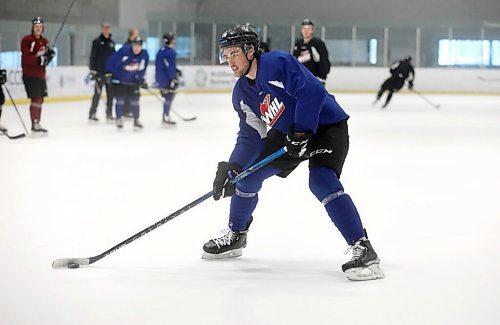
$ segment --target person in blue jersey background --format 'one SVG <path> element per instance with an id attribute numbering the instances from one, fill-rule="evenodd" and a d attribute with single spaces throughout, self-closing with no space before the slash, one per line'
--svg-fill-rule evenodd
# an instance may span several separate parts
<path id="1" fill-rule="evenodd" d="M 233 89 L 232 104 L 240 119 L 236 143 L 229 160 L 219 162 L 213 186 L 214 200 L 231 196 L 228 232 L 221 237 L 209 240 L 203 247 L 205 259 L 221 259 L 241 256 L 246 243 L 247 235 L 258 200 L 258 194 L 264 180 L 275 175 L 286 177 L 303 161 L 309 160 L 309 186 L 311 191 L 324 206 L 331 220 L 343 236 L 353 253 L 351 260 L 341 266 L 349 280 L 366 280 L 383 278 L 384 274 L 378 265 L 380 261 L 369 240 L 355 205 L 339 180 L 349 146 L 349 138 L 347 121 L 349 117 L 339 105 L 333 95 L 329 94 L 319 80 L 289 53 L 278 51 L 263 54 L 259 47 L 259 36 L 251 29 L 243 25 L 228 30 L 222 34 L 220 41 L 220 62 L 226 62 L 238 79 Z M 282 156 L 234 185 L 229 183 L 230 179 L 246 168 L 286 145 L 288 155 Z"/>
<path id="2" fill-rule="evenodd" d="M 123 118 L 125 101 L 129 99 L 133 114 L 134 120 L 134 127 L 142 130 L 143 126 L 139 120 L 140 114 L 140 108 L 139 104 L 140 94 L 140 87 L 145 88 L 149 88 L 144 78 L 149 60 L 149 56 L 146 50 L 142 48 L 143 41 L 140 37 L 136 37 L 130 44 L 126 44 L 119 50 L 111 55 L 107 61 L 105 67 L 106 71 L 112 73 L 112 82 L 114 85 L 114 89 L 116 101 L 115 105 L 116 115 L 116 124 L 119 129 L 123 128 Z"/>
<path id="3" fill-rule="evenodd" d="M 165 100 L 164 101 L 162 119 L 163 123 L 168 124 L 174 124 L 176 123 L 170 119 L 170 108 L 174 99 L 179 83 L 179 79 L 182 75 L 182 72 L 177 68 L 176 61 L 175 40 L 175 35 L 172 33 L 167 33 L 163 36 L 164 46 L 159 51 L 156 57 L 156 81 L 161 93 Z"/>

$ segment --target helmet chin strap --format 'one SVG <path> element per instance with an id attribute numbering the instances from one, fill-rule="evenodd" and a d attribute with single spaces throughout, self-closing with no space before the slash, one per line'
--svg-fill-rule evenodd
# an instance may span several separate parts
<path id="1" fill-rule="evenodd" d="M 252 63 L 255 59 L 255 55 L 250 61 L 247 56 L 247 52 L 245 51 L 244 50 L 245 56 L 245 57 L 249 63 L 248 67 L 245 73 L 244 72 L 244 76 L 247 76 L 250 71 L 251 67 L 252 67 Z"/>
<path id="2" fill-rule="evenodd" d="M 248 60 L 247 58 L 247 60 L 249 63 L 248 67 L 245 73 L 244 74 L 246 77 L 250 71 L 252 65 L 252 61 L 253 62 L 255 58 L 252 58 L 252 60 Z"/>

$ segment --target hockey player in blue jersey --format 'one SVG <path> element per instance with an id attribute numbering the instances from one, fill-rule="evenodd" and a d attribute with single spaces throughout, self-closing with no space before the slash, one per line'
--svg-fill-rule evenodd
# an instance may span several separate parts
<path id="1" fill-rule="evenodd" d="M 303 161 L 309 160 L 309 188 L 324 206 L 329 216 L 346 241 L 353 253 L 352 259 L 343 265 L 342 269 L 350 280 L 366 280 L 383 278 L 384 274 L 379 267 L 379 259 L 368 239 L 355 206 L 349 195 L 345 191 L 339 179 L 348 150 L 349 142 L 347 121 L 349 117 L 325 88 L 298 60 L 286 52 L 276 51 L 264 54 L 260 51 L 258 34 L 244 26 L 238 26 L 223 33 L 220 40 L 220 58 L 222 63 L 227 61 L 235 76 L 239 77 L 233 89 L 232 103 L 240 119 L 237 140 L 228 162 L 219 162 L 213 186 L 215 200 L 232 195 L 229 216 L 229 230 L 224 236 L 209 240 L 203 247 L 205 259 L 217 259 L 241 256 L 258 199 L 258 194 L 264 180 L 275 175 L 286 177 Z M 254 163 L 285 146 L 289 155 L 282 156 L 235 185 L 229 184 L 229 179 Z"/>
<path id="2" fill-rule="evenodd" d="M 144 78 L 149 60 L 149 56 L 146 50 L 142 49 L 143 40 L 138 36 L 129 44 L 125 45 L 118 51 L 112 54 L 106 63 L 106 71 L 112 73 L 112 82 L 114 85 L 114 89 L 116 100 L 115 106 L 116 112 L 116 124 L 119 129 L 123 128 L 123 117 L 125 100 L 129 97 L 134 119 L 134 127 L 141 129 L 143 126 L 139 120 L 140 114 L 139 97 L 140 99 L 140 87 L 147 88 L 148 86 Z"/>
<path id="3" fill-rule="evenodd" d="M 174 124 L 176 123 L 170 119 L 170 108 L 179 84 L 179 77 L 183 75 L 176 65 L 175 36 L 173 33 L 167 33 L 163 36 L 164 46 L 159 51 L 156 58 L 156 81 L 161 93 L 164 98 L 163 113 L 162 121 L 166 124 Z"/>

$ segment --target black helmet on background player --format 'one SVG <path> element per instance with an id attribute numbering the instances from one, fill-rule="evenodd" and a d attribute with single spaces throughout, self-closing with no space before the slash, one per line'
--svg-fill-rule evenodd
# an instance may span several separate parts
<path id="1" fill-rule="evenodd" d="M 31 33 L 35 32 L 34 31 L 34 25 L 37 24 L 41 24 L 43 26 L 42 31 L 43 33 L 44 29 L 44 20 L 39 16 L 32 18 L 32 26 Z"/>
<path id="2" fill-rule="evenodd" d="M 165 44 L 168 45 L 172 44 L 172 43 L 175 39 L 175 34 L 170 32 L 168 32 L 163 35 L 163 39 Z"/>
<path id="3" fill-rule="evenodd" d="M 408 55 L 409 56 L 405 56 L 404 59 L 406 61 L 411 62 L 412 61 L 412 57 Z"/>
<path id="4" fill-rule="evenodd" d="M 310 19 L 307 18 L 303 20 L 301 24 L 303 26 L 310 26 L 314 27 L 314 22 Z"/>
<path id="5" fill-rule="evenodd" d="M 134 38 L 131 42 L 132 45 L 134 45 L 134 44 L 142 46 L 143 45 L 143 41 L 141 37 L 138 36 Z"/>
<path id="6" fill-rule="evenodd" d="M 228 60 L 224 56 L 223 50 L 230 47 L 240 47 L 246 55 L 252 46 L 258 57 L 259 47 L 260 43 L 258 34 L 254 30 L 249 27 L 245 25 L 239 25 L 224 32 L 221 37 L 219 41 L 220 51 L 219 55 L 219 59 L 220 63 L 224 63 Z"/>

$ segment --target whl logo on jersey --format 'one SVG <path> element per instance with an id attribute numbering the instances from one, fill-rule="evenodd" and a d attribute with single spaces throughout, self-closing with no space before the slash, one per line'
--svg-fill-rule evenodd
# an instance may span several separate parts
<path id="1" fill-rule="evenodd" d="M 276 122 L 279 118 L 285 109 L 285 105 L 275 97 L 271 102 L 270 94 L 266 94 L 263 101 L 260 104 L 261 119 L 267 124 L 272 127 Z"/>

